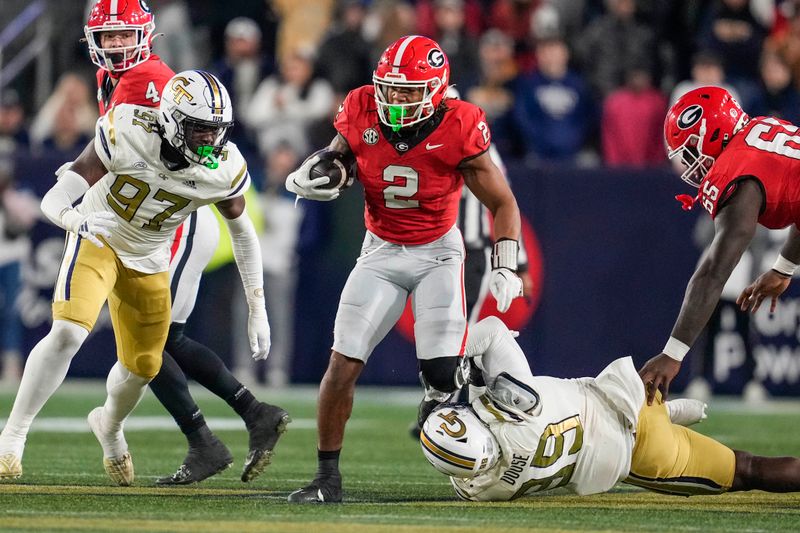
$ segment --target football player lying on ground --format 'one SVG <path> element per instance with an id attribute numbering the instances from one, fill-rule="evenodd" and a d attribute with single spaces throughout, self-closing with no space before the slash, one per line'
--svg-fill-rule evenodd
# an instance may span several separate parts
<path id="1" fill-rule="evenodd" d="M 644 387 L 630 357 L 620 358 L 608 365 L 596 378 L 564 379 L 532 375 L 524 354 L 505 325 L 495 317 L 487 317 L 470 330 L 467 351 L 481 371 L 487 385 L 485 392 L 468 404 L 453 404 L 436 407 L 424 424 L 420 442 L 426 458 L 439 471 L 448 475 L 459 498 L 476 501 L 503 501 L 561 487 L 582 496 L 608 491 L 621 481 L 662 493 L 685 496 L 757 489 L 772 492 L 800 491 L 800 458 L 790 457 L 762 457 L 731 448 L 683 426 L 705 419 L 705 404 L 695 400 L 662 401 L 659 393 L 651 406 L 646 404 Z"/>

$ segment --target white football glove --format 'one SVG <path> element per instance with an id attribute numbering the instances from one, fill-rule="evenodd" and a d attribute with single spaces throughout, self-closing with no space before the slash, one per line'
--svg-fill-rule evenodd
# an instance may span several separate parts
<path id="1" fill-rule="evenodd" d="M 62 214 L 61 219 L 64 229 L 75 233 L 91 242 L 96 246 L 101 248 L 105 245 L 97 237 L 98 235 L 107 238 L 111 237 L 111 231 L 118 225 L 115 219 L 115 215 L 108 211 L 104 211 L 94 212 L 83 215 L 74 209 L 69 209 Z"/>
<path id="2" fill-rule="evenodd" d="M 267 359 L 271 344 L 271 332 L 270 327 L 265 309 L 262 307 L 255 309 L 251 309 L 249 313 L 248 324 L 248 334 L 250 347 L 253 359 L 258 361 Z"/>
<path id="3" fill-rule="evenodd" d="M 502 313 L 506 312 L 510 306 L 513 299 L 522 295 L 522 282 L 515 272 L 507 268 L 502 267 L 492 270 L 490 280 L 490 290 L 497 302 L 497 310 Z"/>
<path id="4" fill-rule="evenodd" d="M 330 178 L 324 176 L 313 179 L 310 178 L 310 170 L 313 165 L 320 161 L 320 157 L 316 154 L 308 159 L 296 170 L 287 176 L 285 185 L 287 190 L 301 197 L 312 200 L 323 201 L 328 201 L 335 200 L 339 196 L 341 192 L 338 188 L 334 189 L 317 189 L 316 187 L 330 183 Z"/>

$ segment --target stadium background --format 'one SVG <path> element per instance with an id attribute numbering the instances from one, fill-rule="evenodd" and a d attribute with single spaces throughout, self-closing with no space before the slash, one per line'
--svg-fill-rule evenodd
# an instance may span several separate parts
<path id="1" fill-rule="evenodd" d="M 535 299 L 516 302 L 508 322 L 521 331 L 519 339 L 536 372 L 569 377 L 596 373 L 615 357 L 632 354 L 639 364 L 659 351 L 668 336 L 686 285 L 708 233 L 706 214 L 682 211 L 672 196 L 689 192 L 668 164 L 660 140 L 661 120 L 678 84 L 697 76 L 696 67 L 712 65 L 726 72 L 720 82 L 735 90 L 750 114 L 774 114 L 792 120 L 800 114 L 795 47 L 800 43 L 800 14 L 794 1 L 729 0 L 483 1 L 473 0 L 363 1 L 301 0 L 151 1 L 158 33 L 154 48 L 173 69 L 206 68 L 219 74 L 237 96 L 227 42 L 261 35 L 250 76 L 282 86 L 292 74 L 269 78 L 294 61 L 312 63 L 316 74 L 297 91 L 309 104 L 323 92 L 332 94 L 323 116 L 307 118 L 277 114 L 277 128 L 237 123 L 236 142 L 247 153 L 257 190 L 249 201 L 260 201 L 265 235 L 265 255 L 280 258 L 268 271 L 266 291 L 291 295 L 282 300 L 293 321 L 280 345 L 285 357 L 272 356 L 266 367 L 254 366 L 246 353 L 245 312 L 233 259 L 223 249 L 205 277 L 188 332 L 220 353 L 239 373 L 267 383 L 318 383 L 327 363 L 338 296 L 356 256 L 363 233 L 363 203 L 357 186 L 329 205 L 305 201 L 296 225 L 270 227 L 272 213 L 282 201 L 280 172 L 270 165 L 285 147 L 301 158 L 333 137 L 330 120 L 342 96 L 351 88 L 370 81 L 371 68 L 385 45 L 401 35 L 417 32 L 439 39 L 451 59 L 454 80 L 465 97 L 487 106 L 492 129 L 526 222 L 537 286 Z M 40 196 L 51 186 L 54 170 L 77 154 L 88 139 L 78 126 L 94 103 L 94 69 L 80 40 L 87 10 L 85 1 L 4 0 L 0 15 L 0 157 L 13 163 L 14 190 Z M 700 342 L 675 387 L 683 387 L 690 376 L 705 375 L 718 393 L 740 393 L 752 377 L 774 395 L 800 394 L 800 344 L 797 336 L 800 290 L 793 287 L 773 317 L 764 311 L 748 322 L 723 303 L 716 316 L 717 329 Z M 25 355 L 49 327 L 49 290 L 55 277 L 62 244 L 61 231 L 41 221 L 14 242 L 30 238 L 32 248 L 23 263 L 23 287 L 15 302 L 25 326 L 20 352 Z M 377 349 L 359 383 L 404 385 L 417 383 L 413 343 L 395 330 Z M 70 376 L 103 377 L 115 358 L 108 320 L 101 324 L 73 362 Z M 730 294 L 775 258 L 781 236 L 761 234 L 730 287 Z M 561 59 L 538 55 L 554 43 L 570 49 L 569 74 L 557 80 L 542 73 Z M 787 73 L 786 82 L 769 70 L 777 59 Z M 23 116 L 18 132 L 9 116 L 20 110 Z M 455 19 L 464 25 L 457 31 L 440 30 Z M 250 106 L 275 106 L 259 102 L 253 95 Z M 275 335 L 278 314 L 270 308 Z"/>

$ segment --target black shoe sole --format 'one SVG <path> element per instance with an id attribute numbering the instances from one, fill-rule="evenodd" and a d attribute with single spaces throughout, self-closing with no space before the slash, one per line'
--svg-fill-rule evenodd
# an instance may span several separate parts
<path id="1" fill-rule="evenodd" d="M 241 482 L 250 482 L 261 474 L 271 462 L 274 454 L 274 448 L 277 443 L 277 438 L 271 449 L 251 449 L 248 453 L 241 476 Z M 279 421 L 275 429 L 279 439 L 282 434 L 286 432 L 288 424 L 292 421 L 288 413 L 284 412 Z"/>

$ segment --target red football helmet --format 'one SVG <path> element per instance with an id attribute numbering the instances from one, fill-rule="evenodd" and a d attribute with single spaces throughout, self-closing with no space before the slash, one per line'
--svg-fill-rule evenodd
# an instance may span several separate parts
<path id="1" fill-rule="evenodd" d="M 442 100 L 447 89 L 449 78 L 449 62 L 441 47 L 433 40 L 423 36 L 413 35 L 398 39 L 384 51 L 373 74 L 376 104 L 381 122 L 395 130 L 421 122 L 431 117 Z M 416 102 L 404 103 L 391 103 L 389 96 L 390 88 L 415 88 L 423 90 L 422 99 Z"/>
<path id="2" fill-rule="evenodd" d="M 687 167 L 680 177 L 695 187 L 699 187 L 710 168 L 731 139 L 748 121 L 749 117 L 728 91 L 719 87 L 708 86 L 695 89 L 685 94 L 676 101 L 668 111 L 664 126 L 664 133 L 670 159 L 680 155 L 680 161 Z"/>
<path id="3" fill-rule="evenodd" d="M 90 13 L 85 30 L 85 34 L 92 62 L 101 68 L 110 72 L 117 73 L 127 70 L 148 59 L 151 53 L 150 49 L 154 30 L 154 18 L 145 0 L 97 0 Z M 128 46 L 113 48 L 103 48 L 100 39 L 102 33 L 109 31 L 134 31 L 136 37 L 135 44 Z"/>

